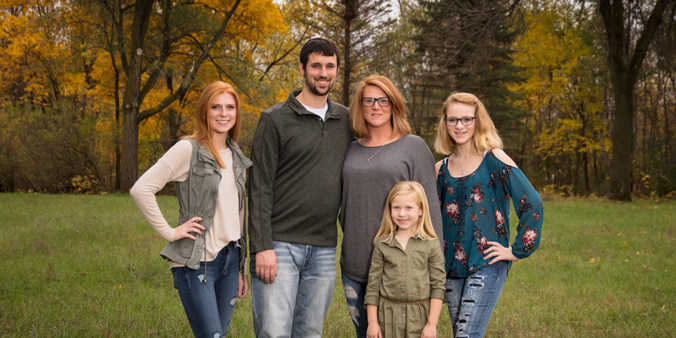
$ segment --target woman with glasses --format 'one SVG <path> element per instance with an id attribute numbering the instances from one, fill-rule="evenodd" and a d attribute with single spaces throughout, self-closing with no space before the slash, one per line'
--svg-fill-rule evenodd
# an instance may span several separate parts
<path id="1" fill-rule="evenodd" d="M 455 337 L 482 337 L 503 288 L 511 262 L 530 256 L 537 248 L 540 241 L 543 218 L 543 208 L 540 196 L 511 158 L 501 149 L 502 142 L 491 119 L 484 106 L 475 95 L 465 93 L 454 93 L 446 100 L 443 107 L 434 147 L 437 152 L 450 156 L 436 164 L 437 187 L 443 218 L 443 248 L 446 261 L 446 283 L 447 303 Z M 509 246 L 509 200 L 511 196 L 518 219 L 516 240 Z"/>
<path id="2" fill-rule="evenodd" d="M 391 80 L 382 76 L 372 76 L 364 79 L 359 83 L 349 107 L 351 129 L 357 139 L 349 145 L 342 171 L 342 202 L 339 220 L 344 234 L 340 261 L 342 274 L 342 280 L 349 313 L 355 326 L 358 337 L 366 337 L 368 322 L 364 299 L 373 248 L 373 241 L 377 233 L 388 194 L 392 187 L 400 181 L 416 181 L 424 187 L 431 210 L 432 221 L 436 234 L 442 234 L 441 219 L 435 187 L 434 160 L 430 150 L 423 139 L 411 133 L 402 96 Z M 408 295 L 403 295 L 397 301 L 404 302 L 421 300 L 415 299 L 409 300 Z"/>

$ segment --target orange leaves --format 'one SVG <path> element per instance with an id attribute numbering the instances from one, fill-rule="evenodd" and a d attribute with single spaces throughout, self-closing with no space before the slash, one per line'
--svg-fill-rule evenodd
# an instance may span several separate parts
<path id="1" fill-rule="evenodd" d="M 0 65 L 3 80 L 0 84 L 0 91 L 14 93 L 10 100 L 18 100 L 30 96 L 37 100 L 45 100 L 60 94 L 59 86 L 66 69 L 62 66 L 67 63 L 69 53 L 64 37 L 58 34 L 63 31 L 58 24 L 62 14 L 55 8 L 55 4 L 50 1 L 38 1 L 29 3 L 3 0 L 0 7 L 0 38 L 3 42 L 0 46 Z M 21 83 L 20 90 L 16 85 Z"/>

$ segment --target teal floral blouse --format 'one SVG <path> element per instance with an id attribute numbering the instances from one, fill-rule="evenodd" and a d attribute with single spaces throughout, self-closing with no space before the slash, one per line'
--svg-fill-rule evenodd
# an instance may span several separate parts
<path id="1" fill-rule="evenodd" d="M 458 178 L 451 177 L 448 168 L 448 158 L 444 159 L 437 177 L 437 189 L 442 209 L 445 268 L 447 277 L 466 277 L 488 265 L 489 260 L 484 260 L 484 250 L 488 249 L 488 241 L 498 242 L 505 247 L 509 246 L 509 199 L 512 198 L 518 220 L 517 235 L 512 247 L 513 255 L 520 259 L 527 257 L 535 251 L 539 245 L 543 220 L 543 206 L 540 196 L 520 169 L 506 164 L 495 157 L 492 151 L 488 151 L 478 169 L 471 174 Z"/>

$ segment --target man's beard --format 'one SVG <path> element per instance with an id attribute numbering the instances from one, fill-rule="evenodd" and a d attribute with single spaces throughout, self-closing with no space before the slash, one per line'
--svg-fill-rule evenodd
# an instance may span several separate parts
<path id="1" fill-rule="evenodd" d="M 313 83 L 310 83 L 306 77 L 305 81 L 311 93 L 317 96 L 323 96 L 327 95 L 335 84 L 337 82 L 333 81 L 331 84 L 331 81 L 325 93 L 322 93 L 317 90 L 317 86 Z M 318 80 L 324 80 L 329 78 L 321 78 Z"/>

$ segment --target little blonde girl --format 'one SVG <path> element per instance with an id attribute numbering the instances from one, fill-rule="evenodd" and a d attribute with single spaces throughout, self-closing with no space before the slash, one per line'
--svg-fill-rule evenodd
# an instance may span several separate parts
<path id="1" fill-rule="evenodd" d="M 417 182 L 403 181 L 396 184 L 389 193 L 379 230 L 374 241 L 374 246 L 364 304 L 367 309 L 368 319 L 367 338 L 406 337 L 436 337 L 436 327 L 445 292 L 444 285 L 445 281 L 444 260 L 440 246 L 432 226 L 427 199 L 423 187 Z"/>

